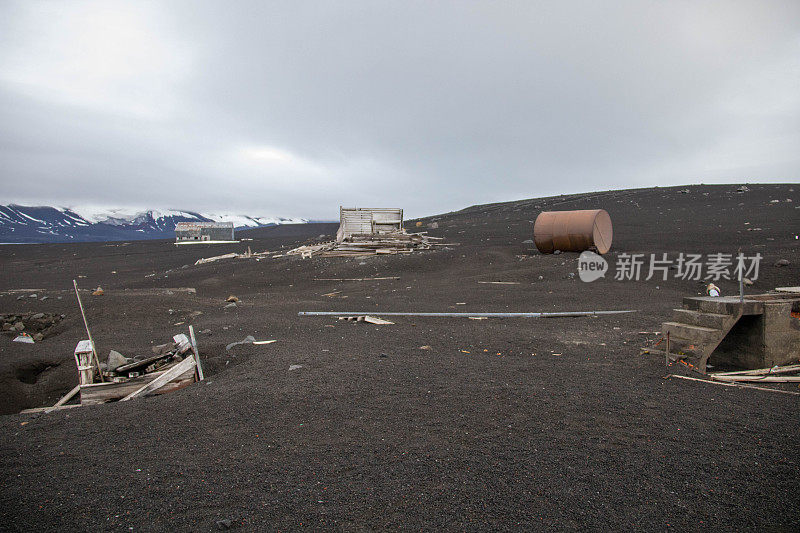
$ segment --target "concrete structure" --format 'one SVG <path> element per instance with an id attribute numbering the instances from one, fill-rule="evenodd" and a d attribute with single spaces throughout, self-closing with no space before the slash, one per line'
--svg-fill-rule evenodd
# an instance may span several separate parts
<path id="1" fill-rule="evenodd" d="M 176 226 L 175 230 L 176 236 L 176 242 L 188 242 L 219 241 L 234 241 L 234 226 L 232 222 L 224 222 L 220 223 L 214 222 L 179 222 Z"/>
<path id="2" fill-rule="evenodd" d="M 771 293 L 745 296 L 742 302 L 738 296 L 720 297 L 688 297 L 683 299 L 683 308 L 674 310 L 673 320 L 662 324 L 662 331 L 665 337 L 669 334 L 669 353 L 683 360 L 705 372 L 707 363 L 713 366 L 731 366 L 747 369 L 765 368 L 790 363 L 800 359 L 800 295 L 789 293 Z"/>
<path id="3" fill-rule="evenodd" d="M 340 207 L 340 226 L 337 232 L 337 241 L 342 241 L 350 238 L 354 235 L 369 235 L 402 232 L 403 228 L 403 210 L 398 208 L 346 208 Z"/>

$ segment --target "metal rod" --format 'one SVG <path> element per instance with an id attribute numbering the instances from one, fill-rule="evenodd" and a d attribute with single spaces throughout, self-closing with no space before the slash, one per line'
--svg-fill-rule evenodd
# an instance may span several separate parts
<path id="1" fill-rule="evenodd" d="M 387 312 L 365 311 L 358 312 L 330 311 L 302 311 L 297 314 L 300 316 L 345 316 L 360 315 L 383 316 L 405 316 L 428 317 L 451 317 L 455 318 L 462 317 L 510 318 L 545 318 L 568 317 L 578 317 L 619 314 L 637 312 L 637 310 L 617 310 L 613 311 L 588 311 L 566 312 L 519 312 L 515 313 L 471 312 Z"/>
<path id="2" fill-rule="evenodd" d="M 92 351 L 93 357 L 97 366 L 99 376 L 101 382 L 104 382 L 104 379 L 95 347 L 89 328 L 82 303 L 80 298 L 76 280 L 73 280 L 74 289 L 77 298 L 84 323 L 86 329 L 87 335 L 89 339 Z"/>

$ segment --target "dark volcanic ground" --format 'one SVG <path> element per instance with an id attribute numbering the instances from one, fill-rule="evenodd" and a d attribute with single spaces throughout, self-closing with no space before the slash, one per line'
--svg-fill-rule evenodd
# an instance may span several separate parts
<path id="1" fill-rule="evenodd" d="M 193 267 L 198 258 L 246 249 L 275 250 L 335 232 L 336 224 L 269 228 L 240 234 L 254 239 L 234 246 L 175 246 L 165 241 L 0 247 L 0 313 L 46 312 L 66 315 L 43 342 L 28 346 L 0 336 L 0 408 L 6 413 L 53 403 L 77 382 L 72 350 L 85 333 L 70 285 L 74 277 L 85 290 L 102 285 L 105 296 L 82 296 L 101 357 L 113 348 L 131 357 L 195 324 L 198 340 L 209 379 L 172 394 L 129 402 L 66 410 L 42 416 L 0 416 L 0 530 L 214 530 L 221 519 L 254 531 L 305 528 L 447 530 L 526 529 L 747 529 L 796 530 L 800 527 L 800 396 L 729 388 L 665 378 L 664 360 L 639 353 L 685 295 L 699 294 L 703 285 L 691 280 L 614 281 L 613 272 L 591 284 L 576 279 L 576 254 L 541 256 L 531 245 L 533 221 L 540 210 L 606 208 L 615 225 L 612 267 L 618 253 L 762 253 L 761 274 L 749 293 L 800 283 L 800 196 L 797 185 L 752 185 L 747 193 L 735 193 L 736 186 L 703 186 L 607 192 L 479 206 L 425 220 L 440 225 L 429 233 L 461 245 L 408 255 L 344 258 L 229 260 Z M 602 318 L 489 320 L 398 318 L 388 327 L 296 315 L 302 310 L 375 311 L 564 311 L 637 308 L 639 313 Z M 248 335 L 278 343 L 224 348 Z M 400 276 L 399 280 L 340 282 L 313 279 Z M 222 310 L 230 293 L 242 299 L 239 308 Z M 153 290 L 194 286 L 197 294 Z M 37 298 L 18 298 L 20 289 L 36 289 Z M 722 281 L 723 294 L 737 291 L 735 283 Z M 519 285 L 481 284 L 477 281 L 518 281 Z M 789 259 L 789 267 L 773 266 L 777 259 Z"/>

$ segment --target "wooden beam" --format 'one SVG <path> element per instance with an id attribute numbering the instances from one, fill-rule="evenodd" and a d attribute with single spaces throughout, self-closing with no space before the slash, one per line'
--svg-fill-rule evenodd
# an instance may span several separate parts
<path id="1" fill-rule="evenodd" d="M 796 392 L 755 386 L 737 383 L 730 383 L 717 381 L 713 381 L 673 374 L 670 374 L 666 377 L 672 377 L 687 380 L 700 382 L 722 386 L 754 389 L 764 391 L 779 393 L 794 395 L 800 395 L 800 393 Z"/>
<path id="2" fill-rule="evenodd" d="M 728 376 L 714 376 L 710 376 L 713 380 L 725 382 L 766 382 L 777 383 L 796 382 L 800 382 L 800 376 L 773 376 L 769 375 L 761 376 L 748 376 L 744 375 Z"/>
<path id="3" fill-rule="evenodd" d="M 94 343 L 89 328 L 82 303 L 80 297 L 76 280 L 73 280 L 74 289 L 79 305 L 83 320 L 91 346 L 94 359 L 97 366 L 99 377 L 101 382 L 105 382 L 103 375 L 98 356 L 97 355 Z"/>
<path id="4" fill-rule="evenodd" d="M 119 401 L 126 401 L 154 391 L 160 388 L 179 376 L 186 371 L 196 367 L 196 362 L 193 354 L 165 372 L 154 380 L 136 390 Z"/>
<path id="5" fill-rule="evenodd" d="M 192 324 L 189 327 L 190 339 L 192 350 L 196 359 L 197 374 L 200 381 L 204 381 L 204 375 L 201 363 L 194 332 Z"/>
<path id="6" fill-rule="evenodd" d="M 750 376 L 767 375 L 800 372 L 800 365 L 790 365 L 786 366 L 778 366 L 770 368 L 724 372 L 711 373 L 711 375 L 715 377 L 720 376 L 732 376 L 741 375 Z"/>
<path id="7" fill-rule="evenodd" d="M 51 410 L 54 410 L 62 406 L 80 391 L 81 386 L 79 384 L 62 397 L 57 403 L 52 406 Z M 45 413 L 51 412 L 49 410 L 45 410 Z"/>

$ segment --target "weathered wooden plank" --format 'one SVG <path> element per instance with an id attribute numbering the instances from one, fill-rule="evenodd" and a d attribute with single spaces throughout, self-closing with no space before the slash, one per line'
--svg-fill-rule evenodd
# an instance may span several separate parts
<path id="1" fill-rule="evenodd" d="M 108 382 L 104 383 L 98 383 L 87 385 L 81 387 L 81 403 L 86 404 L 96 404 L 119 400 L 134 391 L 151 382 L 169 370 L 170 369 L 164 369 L 137 377 L 123 382 L 113 383 Z M 179 380 L 188 379 L 190 383 L 194 381 L 194 370 L 193 368 L 180 375 Z M 171 383 L 169 387 L 164 387 L 153 393 L 155 394 L 162 394 L 174 390 Z"/>
<path id="2" fill-rule="evenodd" d="M 154 391 L 162 387 L 188 370 L 195 371 L 196 361 L 192 355 L 182 361 L 156 378 L 151 382 L 134 391 L 119 401 L 127 401 Z"/>

